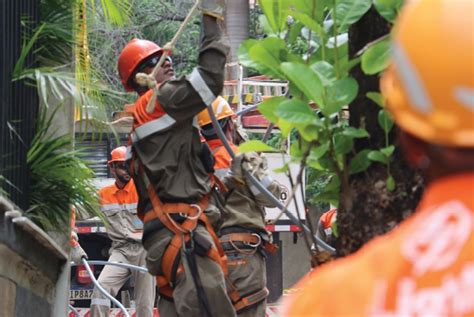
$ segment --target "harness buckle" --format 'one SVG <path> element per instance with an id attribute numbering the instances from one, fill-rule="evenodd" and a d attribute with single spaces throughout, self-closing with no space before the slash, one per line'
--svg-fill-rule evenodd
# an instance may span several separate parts
<path id="1" fill-rule="evenodd" d="M 254 244 L 253 244 L 249 242 L 243 241 L 244 244 L 253 248 L 256 248 L 261 245 L 262 241 L 262 238 L 260 237 L 261 236 L 255 233 L 250 234 L 253 236 L 256 236 L 258 238 L 258 242 Z"/>
<path id="2" fill-rule="evenodd" d="M 179 213 L 180 216 L 184 218 L 186 218 L 190 220 L 198 220 L 202 213 L 202 209 L 199 205 L 195 204 L 190 204 L 190 207 L 195 208 L 198 212 L 196 216 L 190 216 L 184 213 Z"/>

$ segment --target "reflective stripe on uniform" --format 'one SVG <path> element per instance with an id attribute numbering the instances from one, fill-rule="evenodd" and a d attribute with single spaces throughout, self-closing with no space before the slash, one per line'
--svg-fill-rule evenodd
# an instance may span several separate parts
<path id="1" fill-rule="evenodd" d="M 127 161 L 131 159 L 133 155 L 132 151 L 132 147 L 131 146 L 127 146 L 126 149 L 127 149 L 126 153 L 126 157 L 125 160 Z"/>
<path id="2" fill-rule="evenodd" d="M 203 101 L 207 106 L 211 106 L 212 102 L 217 98 L 209 88 L 205 82 L 197 68 L 194 68 L 191 74 L 186 77 L 186 78 L 190 83 L 191 85 L 199 95 Z"/>
<path id="3" fill-rule="evenodd" d="M 107 211 L 117 209 L 124 209 L 124 208 L 128 210 L 132 209 L 136 209 L 138 204 L 136 203 L 132 203 L 128 204 L 107 204 L 101 205 L 100 210 L 103 211 Z"/>
<path id="4" fill-rule="evenodd" d="M 273 178 L 269 176 L 265 176 L 261 181 L 260 179 L 261 184 L 266 188 L 268 188 L 273 181 Z M 250 185 L 250 190 L 252 193 L 252 194 L 256 195 L 260 194 L 260 190 L 254 185 L 252 185 L 251 187 Z"/>
<path id="5" fill-rule="evenodd" d="M 228 173 L 229 169 L 227 168 L 223 168 L 219 169 L 216 169 L 214 173 L 216 177 L 217 176 L 220 180 L 221 179 Z"/>
<path id="6" fill-rule="evenodd" d="M 169 115 L 166 114 L 158 118 L 148 122 L 140 126 L 133 131 L 130 135 L 132 142 L 134 143 L 151 135 L 157 132 L 162 131 L 169 128 L 177 122 Z"/>
<path id="7" fill-rule="evenodd" d="M 94 298 L 92 299 L 91 300 L 91 305 L 104 306 L 111 307 L 111 303 L 109 299 Z"/>

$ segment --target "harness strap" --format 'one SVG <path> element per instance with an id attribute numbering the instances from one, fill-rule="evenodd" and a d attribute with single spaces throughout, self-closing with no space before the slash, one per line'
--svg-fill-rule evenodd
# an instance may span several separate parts
<path id="1" fill-rule="evenodd" d="M 230 242 L 241 242 L 248 245 L 256 247 L 258 247 L 262 241 L 262 239 L 256 234 L 249 233 L 245 233 L 241 232 L 243 233 L 232 233 L 224 235 L 220 237 L 220 241 L 221 243 Z"/>
<path id="2" fill-rule="evenodd" d="M 252 293 L 244 297 L 243 298 L 231 280 L 227 278 L 226 281 L 227 293 L 232 302 L 235 309 L 237 313 L 244 309 L 254 305 L 262 301 L 268 296 L 269 292 L 266 287 L 258 291 Z"/>
<path id="3" fill-rule="evenodd" d="M 239 298 L 241 299 L 233 304 L 236 311 L 238 313 L 246 308 L 250 307 L 260 302 L 265 299 L 268 295 L 269 291 L 266 287 L 245 297 Z"/>
<path id="4" fill-rule="evenodd" d="M 190 233 L 196 228 L 198 221 L 202 221 L 213 240 L 215 245 L 208 250 L 207 255 L 221 267 L 226 277 L 227 275 L 227 258 L 216 234 L 209 222 L 206 216 L 202 211 L 206 209 L 209 199 L 209 194 L 204 196 L 197 204 L 175 203 L 162 203 L 155 191 L 145 172 L 144 167 L 137 156 L 132 154 L 130 169 L 132 174 L 139 171 L 149 196 L 153 208 L 152 212 L 146 213 L 143 218 L 144 224 L 154 219 L 158 218 L 162 224 L 174 234 L 163 255 L 162 262 L 162 266 L 163 276 L 157 276 L 157 282 L 161 293 L 172 299 L 173 292 L 172 283 L 174 283 L 173 274 L 175 270 L 175 261 L 184 244 L 190 240 Z M 186 218 L 180 225 L 171 218 L 170 214 L 179 214 Z M 176 274 L 185 269 L 181 264 L 177 270 Z"/>

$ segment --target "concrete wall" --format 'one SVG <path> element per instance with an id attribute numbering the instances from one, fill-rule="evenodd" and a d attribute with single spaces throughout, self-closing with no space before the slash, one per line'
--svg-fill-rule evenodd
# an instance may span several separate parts
<path id="1" fill-rule="evenodd" d="M 18 212 L 10 202 L 0 196 L 0 317 L 24 317 L 28 316 L 49 317 L 63 317 L 67 315 L 69 265 L 67 261 L 67 256 L 62 249 L 41 230 Z"/>

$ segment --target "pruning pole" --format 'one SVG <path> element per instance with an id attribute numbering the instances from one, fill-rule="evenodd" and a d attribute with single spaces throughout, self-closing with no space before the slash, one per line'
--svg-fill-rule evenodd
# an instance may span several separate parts
<path id="1" fill-rule="evenodd" d="M 292 222 L 296 225 L 301 226 L 302 230 L 307 234 L 311 234 L 311 232 L 307 226 L 302 223 L 299 223 L 299 220 L 291 213 L 287 209 L 272 193 L 268 191 L 268 190 L 257 178 L 247 171 L 245 171 L 245 175 L 247 179 L 249 179 L 252 184 L 281 210 L 283 211 L 290 220 Z M 212 104 L 208 104 L 207 108 L 209 112 L 213 126 L 216 131 L 219 138 L 223 144 L 226 150 L 233 160 L 235 158 L 235 154 L 226 138 L 222 129 L 219 124 L 214 112 L 212 108 Z M 315 235 L 313 236 L 320 247 L 333 254 L 335 253 L 335 249 L 326 243 Z"/>
<path id="2" fill-rule="evenodd" d="M 200 4 L 200 0 L 197 0 L 192 7 L 189 12 L 180 26 L 178 30 L 170 42 L 166 43 L 162 50 L 164 50 L 158 62 L 155 66 L 153 70 L 150 74 L 140 73 L 136 74 L 136 79 L 140 86 L 146 86 L 149 88 L 153 89 L 153 94 L 146 108 L 147 113 L 151 113 L 153 112 L 156 99 L 157 87 L 156 78 L 155 80 L 156 75 L 166 59 L 176 44 L 177 41 L 190 21 L 195 12 Z"/>

